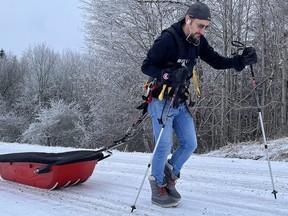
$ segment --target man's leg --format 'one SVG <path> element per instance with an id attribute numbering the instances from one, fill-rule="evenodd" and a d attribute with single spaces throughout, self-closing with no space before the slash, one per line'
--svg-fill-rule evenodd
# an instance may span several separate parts
<path id="1" fill-rule="evenodd" d="M 173 173 L 176 177 L 180 175 L 180 171 L 182 167 L 196 149 L 197 147 L 197 140 L 194 123 L 193 119 L 187 108 L 185 104 L 184 103 L 180 105 L 180 113 L 174 119 L 173 123 L 173 127 L 177 136 L 179 142 L 179 146 L 173 154 L 170 160 L 170 163 L 173 167 Z"/>

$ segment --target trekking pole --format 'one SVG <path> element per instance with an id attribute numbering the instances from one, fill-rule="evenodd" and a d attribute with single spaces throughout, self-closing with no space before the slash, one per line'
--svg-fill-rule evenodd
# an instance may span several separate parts
<path id="1" fill-rule="evenodd" d="M 259 97 L 256 88 L 257 87 L 252 64 L 251 63 L 250 67 L 252 78 L 252 82 L 254 93 L 255 96 L 258 109 L 259 118 L 261 127 L 261 129 L 263 137 L 264 144 L 266 156 L 268 164 L 271 180 L 273 190 L 272 193 L 273 194 L 275 199 L 277 199 L 276 195 L 277 193 L 277 191 L 275 189 L 273 177 L 271 165 L 269 156 L 268 151 L 268 147 L 265 133 L 263 121 L 262 115 L 261 108 L 259 101 Z"/>
<path id="2" fill-rule="evenodd" d="M 162 124 L 162 127 L 159 134 L 153 151 L 151 156 L 146 170 L 143 178 L 139 189 L 135 200 L 133 205 L 131 207 L 131 214 L 136 208 L 136 204 L 138 200 L 140 194 L 144 184 L 146 176 L 147 176 L 149 169 L 151 166 L 152 161 L 157 148 L 163 133 L 164 129 L 166 125 L 167 119 L 168 121 L 170 111 L 173 106 L 174 102 L 176 96 L 180 85 L 178 84 L 176 87 L 172 97 L 170 103 L 168 110 L 166 114 L 165 120 Z"/>
<path id="3" fill-rule="evenodd" d="M 252 79 L 252 84 L 256 101 L 259 117 L 261 128 L 264 144 L 266 156 L 268 164 L 271 181 L 273 190 L 272 193 L 273 194 L 275 199 L 277 198 L 276 195 L 278 193 L 275 189 L 272 171 L 269 155 L 268 151 L 268 147 L 265 132 L 264 127 L 263 120 L 260 103 L 259 102 L 259 98 L 258 93 L 256 88 L 257 86 L 252 64 L 250 64 L 250 67 Z M 245 46 L 244 44 L 238 41 L 232 41 L 231 44 L 239 49 L 236 51 L 244 50 Z"/>

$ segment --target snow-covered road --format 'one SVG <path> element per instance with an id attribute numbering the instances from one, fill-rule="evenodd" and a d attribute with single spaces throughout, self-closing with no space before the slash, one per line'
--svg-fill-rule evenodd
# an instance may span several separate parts
<path id="1" fill-rule="evenodd" d="M 288 162 L 271 162 L 276 189 L 278 192 L 276 201 L 273 196 L 271 181 L 268 168 L 267 161 L 216 158 L 193 155 L 182 170 L 181 177 L 176 186 L 183 197 L 178 207 L 165 209 L 151 204 L 150 197 L 150 187 L 147 179 L 136 204 L 137 209 L 131 214 L 131 206 L 134 202 L 150 158 L 152 154 L 140 153 L 126 153 L 113 151 L 113 155 L 97 164 L 93 174 L 85 183 L 78 185 L 51 191 L 32 187 L 0 179 L 0 216 L 52 216 L 63 216 L 122 215 L 176 215 L 198 216 L 202 215 L 217 216 L 288 216 Z M 36 151 L 56 152 L 71 151 L 71 148 L 52 148 L 34 145 L 0 143 L 0 154 L 6 153 Z"/>

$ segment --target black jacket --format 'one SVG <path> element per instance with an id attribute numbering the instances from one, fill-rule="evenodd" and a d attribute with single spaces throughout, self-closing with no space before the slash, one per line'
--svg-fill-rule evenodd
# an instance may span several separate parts
<path id="1" fill-rule="evenodd" d="M 171 26 L 170 28 L 174 28 L 177 33 L 178 39 L 178 43 L 175 39 L 173 35 L 169 32 L 164 30 L 160 36 L 156 39 L 152 47 L 148 52 L 147 56 L 143 62 L 141 69 L 143 73 L 151 77 L 156 78 L 161 78 L 161 74 L 163 69 L 167 67 L 168 62 L 174 63 L 179 62 L 184 62 L 191 74 L 190 79 L 192 75 L 192 69 L 196 63 L 197 56 L 214 68 L 217 69 L 226 69 L 233 68 L 238 71 L 243 70 L 245 66 L 243 64 L 240 56 L 235 56 L 231 58 L 224 57 L 218 54 L 208 43 L 205 37 L 202 35 L 200 39 L 200 44 L 198 48 L 192 43 L 186 42 L 186 37 L 182 29 L 183 22 L 179 21 Z M 179 50 L 178 44 L 182 44 L 182 52 L 180 48 Z"/>

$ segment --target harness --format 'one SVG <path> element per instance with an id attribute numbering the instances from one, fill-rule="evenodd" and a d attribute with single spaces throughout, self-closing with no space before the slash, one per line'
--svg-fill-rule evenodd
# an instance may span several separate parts
<path id="1" fill-rule="evenodd" d="M 147 112 L 148 105 L 152 100 L 153 97 L 157 97 L 160 100 L 165 99 L 169 99 L 169 98 L 173 92 L 171 91 L 171 87 L 167 87 L 162 85 L 161 80 L 160 81 L 155 78 L 150 77 L 144 84 L 144 88 L 146 89 L 146 93 L 142 97 L 142 98 L 145 102 L 138 107 L 136 108 L 139 109 L 143 109 L 143 114 Z M 174 40 L 177 45 L 178 53 L 178 59 L 184 58 L 185 56 L 185 48 L 184 43 L 180 40 L 184 40 L 183 39 L 179 37 L 174 27 L 170 27 L 162 31 L 162 33 L 166 31 L 167 32 L 168 32 L 172 35 Z M 197 94 L 200 95 L 200 90 L 195 67 L 196 61 L 195 63 L 194 61 L 194 65 L 193 67 L 189 78 L 193 77 L 193 81 Z M 188 85 L 182 89 L 180 91 L 182 95 L 182 101 L 185 101 L 190 95 L 188 89 L 190 83 L 188 81 Z M 192 50 L 189 47 L 189 50 L 193 51 L 195 50 L 195 61 L 198 58 L 199 54 L 199 50 L 200 46 L 198 44 L 197 48 Z M 157 94 L 152 94 L 154 93 L 157 88 Z"/>

